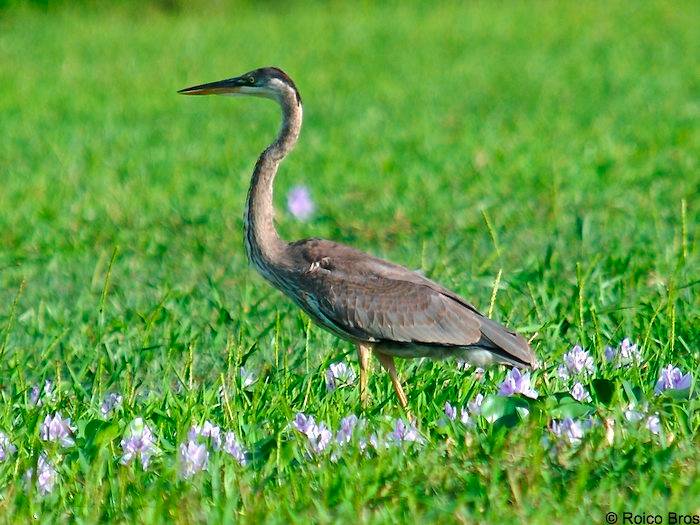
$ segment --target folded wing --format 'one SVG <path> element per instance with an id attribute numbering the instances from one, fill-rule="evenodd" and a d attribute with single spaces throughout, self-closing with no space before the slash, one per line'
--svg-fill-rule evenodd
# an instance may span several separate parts
<path id="1" fill-rule="evenodd" d="M 294 247 L 300 250 L 299 257 L 306 262 L 300 280 L 305 298 L 299 302 L 318 320 L 336 333 L 360 340 L 451 347 L 477 347 L 486 349 L 513 361 L 528 365 L 535 363 L 535 356 L 527 343 L 521 336 L 486 317 L 460 296 L 417 273 L 395 264 L 368 255 L 343 245 L 322 240 L 314 239 L 295 243 Z"/>

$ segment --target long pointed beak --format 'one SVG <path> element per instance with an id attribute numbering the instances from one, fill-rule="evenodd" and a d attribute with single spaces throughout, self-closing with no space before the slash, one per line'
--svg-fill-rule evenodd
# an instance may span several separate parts
<path id="1" fill-rule="evenodd" d="M 188 95 L 198 95 L 221 94 L 239 93 L 241 87 L 246 84 L 241 77 L 236 77 L 209 83 L 193 86 L 179 90 L 178 93 Z"/>

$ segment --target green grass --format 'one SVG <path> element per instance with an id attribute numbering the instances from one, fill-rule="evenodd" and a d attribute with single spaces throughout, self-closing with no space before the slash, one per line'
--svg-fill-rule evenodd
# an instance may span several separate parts
<path id="1" fill-rule="evenodd" d="M 6 522 L 53 521 L 158 523 L 238 520 L 245 522 L 446 522 L 603 523 L 606 511 L 700 513 L 700 404 L 697 399 L 653 395 L 660 368 L 671 362 L 699 377 L 698 227 L 700 13 L 694 3 L 480 3 L 438 7 L 281 5 L 204 8 L 169 12 L 132 8 L 9 10 L 0 13 L 0 427 L 18 448 L 0 467 L 0 513 Z M 491 368 L 482 381 L 447 362 L 402 362 L 400 368 L 425 445 L 363 455 L 354 444 L 337 461 L 307 458 L 304 441 L 286 425 L 301 410 L 334 427 L 348 413 L 363 415 L 356 388 L 325 393 L 324 374 L 328 364 L 345 358 L 355 366 L 354 348 L 321 330 L 247 267 L 242 240 L 242 209 L 253 161 L 276 132 L 279 111 L 266 100 L 177 97 L 176 89 L 271 64 L 282 66 L 295 78 L 305 101 L 305 123 L 299 147 L 283 165 L 277 188 L 279 226 L 286 239 L 315 235 L 338 240 L 422 271 L 488 310 L 496 277 L 502 271 L 492 315 L 529 335 L 545 368 L 533 374 L 539 399 L 529 402 L 530 416 L 479 423 L 476 429 L 438 425 L 445 401 L 462 406 L 476 393 L 495 394 L 506 370 Z M 209 470 L 185 481 L 178 477 L 177 450 L 191 424 L 207 419 L 235 431 L 253 454 L 244 469 L 226 456 L 213 455 Z M 57 409 L 77 423 L 76 445 L 59 453 L 59 483 L 43 498 L 21 479 L 45 448 L 54 459 L 59 452 L 39 439 L 39 423 Z M 578 342 L 595 355 L 598 380 L 590 406 L 557 406 L 569 386 L 555 376 L 561 355 Z M 582 444 L 551 457 L 540 444 L 551 418 L 568 411 L 615 420 L 615 441 L 610 445 L 601 424 L 590 429 Z M 141 415 L 155 429 L 163 452 L 148 470 L 119 464 L 121 436 L 131 420 Z M 365 413 L 369 431 L 385 432 L 402 413 L 395 405 L 387 377 L 376 372 L 370 380 L 373 403 Z M 309 223 L 296 222 L 283 208 L 286 189 L 301 182 L 310 188 L 319 211 Z M 627 337 L 641 345 L 643 365 L 616 370 L 603 364 L 603 350 Z M 626 421 L 622 413 L 631 399 L 646 400 L 662 417 L 661 437 Z M 110 391 L 124 393 L 124 407 L 100 425 L 100 399 Z M 37 407 L 27 402 L 30 387 L 47 379 L 54 382 L 55 398 Z M 242 392 L 237 368 L 243 364 L 261 378 L 251 390 Z M 218 399 L 223 384 L 228 402 Z"/>

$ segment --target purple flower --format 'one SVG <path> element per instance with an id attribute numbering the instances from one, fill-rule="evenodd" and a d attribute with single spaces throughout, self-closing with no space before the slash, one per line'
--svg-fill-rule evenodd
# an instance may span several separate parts
<path id="1" fill-rule="evenodd" d="M 632 423 L 636 423 L 640 421 L 644 418 L 644 412 L 640 411 L 636 409 L 636 405 L 633 403 L 629 403 L 627 407 L 624 412 L 624 416 L 626 420 Z"/>
<path id="2" fill-rule="evenodd" d="M 457 409 L 448 402 L 446 402 L 444 406 L 444 413 L 448 420 L 453 421 L 456 419 L 457 411 Z"/>
<path id="3" fill-rule="evenodd" d="M 0 432 L 0 463 L 6 460 L 8 456 L 13 455 L 16 451 L 16 447 L 12 444 L 7 436 L 2 432 Z"/>
<path id="4" fill-rule="evenodd" d="M 484 398 L 484 396 L 480 393 L 475 396 L 473 401 L 467 403 L 467 407 L 469 411 L 469 413 L 473 415 L 477 415 L 481 413 L 481 408 Z"/>
<path id="5" fill-rule="evenodd" d="M 617 349 L 607 346 L 605 350 L 605 358 L 607 362 L 611 363 L 616 361 L 616 367 L 618 368 L 623 365 L 638 364 L 640 363 L 642 358 L 641 353 L 637 345 L 632 343 L 629 338 L 624 338 Z"/>
<path id="6" fill-rule="evenodd" d="M 561 421 L 554 420 L 551 422 L 550 429 L 551 433 L 563 440 L 567 441 L 570 445 L 575 445 L 579 444 L 584 435 L 584 431 L 582 425 L 571 418 L 567 417 Z"/>
<path id="7" fill-rule="evenodd" d="M 227 453 L 231 455 L 240 465 L 244 466 L 247 464 L 246 451 L 244 447 L 239 443 L 234 433 L 230 431 L 225 434 L 222 450 Z"/>
<path id="8" fill-rule="evenodd" d="M 580 402 L 591 402 L 591 397 L 589 393 L 581 383 L 577 382 L 571 390 L 571 394 L 573 398 Z"/>
<path id="9" fill-rule="evenodd" d="M 40 403 L 41 388 L 37 385 L 33 385 L 29 395 L 29 400 L 30 404 L 35 405 L 39 405 Z"/>
<path id="10" fill-rule="evenodd" d="M 657 395 L 666 390 L 684 390 L 690 388 L 692 381 L 692 376 L 690 372 L 684 375 L 680 369 L 670 364 L 667 367 L 661 370 L 659 379 L 656 384 L 655 391 Z"/>
<path id="11" fill-rule="evenodd" d="M 658 413 L 656 413 L 646 418 L 645 425 L 650 432 L 656 435 L 659 435 L 661 431 L 661 424 L 660 419 Z"/>
<path id="12" fill-rule="evenodd" d="M 604 351 L 605 357 L 606 362 L 611 362 L 615 359 L 617 351 L 612 347 L 610 346 L 606 346 Z"/>
<path id="13" fill-rule="evenodd" d="M 619 357 L 622 364 L 637 363 L 641 362 L 641 352 L 636 344 L 633 344 L 628 338 L 624 338 L 620 345 Z"/>
<path id="14" fill-rule="evenodd" d="M 335 462 L 339 459 L 341 451 L 338 449 L 351 442 L 355 429 L 359 427 L 364 427 L 365 423 L 365 419 L 360 419 L 353 414 L 352 414 L 340 420 L 340 427 L 336 434 L 335 440 L 337 444 L 337 448 L 331 453 L 331 461 Z M 359 443 L 360 449 L 364 451 L 367 444 L 366 440 L 361 439 Z"/>
<path id="15" fill-rule="evenodd" d="M 326 388 L 329 393 L 340 387 L 352 385 L 356 379 L 356 375 L 352 367 L 343 362 L 338 362 L 330 365 L 326 372 Z"/>
<path id="16" fill-rule="evenodd" d="M 295 419 L 292 424 L 294 428 L 303 434 L 307 434 L 311 428 L 315 427 L 315 421 L 313 416 L 308 416 L 302 412 L 296 414 Z"/>
<path id="17" fill-rule="evenodd" d="M 243 367 L 241 367 L 239 372 L 241 380 L 241 386 L 243 389 L 247 389 L 253 385 L 257 381 L 257 377 L 251 372 L 250 372 Z"/>
<path id="18" fill-rule="evenodd" d="M 651 432 L 657 436 L 661 430 L 661 425 L 658 412 L 648 416 L 646 415 L 647 411 L 647 406 L 645 405 L 641 407 L 643 411 L 637 410 L 635 403 L 630 403 L 624 412 L 624 416 L 626 420 L 632 423 L 637 423 L 644 420 L 644 426 Z"/>
<path id="19" fill-rule="evenodd" d="M 210 440 L 214 449 L 217 450 L 221 448 L 221 432 L 220 427 L 214 425 L 208 420 L 202 425 L 196 425 L 191 427 L 188 433 L 188 441 L 198 442 L 198 438 L 204 438 Z"/>
<path id="20" fill-rule="evenodd" d="M 118 408 L 121 406 L 123 398 L 120 394 L 112 392 L 106 395 L 100 409 L 102 416 L 105 417 L 113 410 Z"/>
<path id="21" fill-rule="evenodd" d="M 186 444 L 181 444 L 179 453 L 180 467 L 180 473 L 183 478 L 189 478 L 199 471 L 206 470 L 208 462 L 209 454 L 205 445 L 197 443 L 191 440 Z"/>
<path id="22" fill-rule="evenodd" d="M 40 432 L 41 439 L 45 441 L 51 441 L 58 442 L 64 447 L 68 447 L 74 445 L 74 441 L 72 437 L 72 432 L 76 429 L 72 427 L 70 418 L 62 419 L 60 412 L 56 412 L 53 417 L 47 415 L 41 427 Z"/>
<path id="23" fill-rule="evenodd" d="M 472 420 L 472 416 L 479 415 L 481 412 L 481 406 L 484 398 L 482 394 L 477 394 L 473 400 L 473 401 L 468 402 L 466 407 L 462 407 L 459 411 L 459 419 L 462 424 L 468 426 L 474 426 L 475 422 Z M 457 407 L 448 402 L 446 402 L 444 406 L 444 411 L 445 417 L 440 420 L 439 424 L 443 425 L 450 421 L 456 421 L 458 414 Z"/>
<path id="24" fill-rule="evenodd" d="M 595 369 L 593 359 L 587 351 L 583 350 L 581 346 L 575 345 L 572 349 L 563 355 L 564 364 L 559 367 L 558 372 L 559 377 L 564 380 L 568 379 L 572 376 L 581 375 L 586 375 L 594 373 Z"/>
<path id="25" fill-rule="evenodd" d="M 304 221 L 309 219 L 313 214 L 315 210 L 315 206 L 308 189 L 304 186 L 295 186 L 288 191 L 287 198 L 287 206 L 290 213 L 296 218 Z"/>
<path id="26" fill-rule="evenodd" d="M 521 394 L 532 399 L 536 399 L 538 396 L 537 392 L 532 388 L 530 376 L 529 372 L 522 374 L 517 368 L 513 367 L 511 371 L 509 371 L 505 379 L 501 384 L 499 390 L 499 395 L 506 396 L 512 396 L 516 394 Z"/>
<path id="27" fill-rule="evenodd" d="M 36 488 L 43 497 L 53 491 L 54 486 L 58 479 L 58 474 L 55 468 L 49 461 L 45 452 L 42 452 L 39 457 L 37 463 L 37 470 L 38 474 L 36 478 Z M 34 469 L 30 468 L 25 474 L 25 478 L 29 484 L 34 477 Z"/>
<path id="28" fill-rule="evenodd" d="M 131 423 L 121 442 L 123 453 L 121 460 L 122 464 L 129 464 L 134 458 L 139 457 L 143 468 L 147 469 L 149 463 L 152 456 L 158 453 L 155 438 L 150 428 L 144 422 L 142 418 L 135 418 Z"/>
<path id="29" fill-rule="evenodd" d="M 389 445 L 376 433 L 372 433 L 368 440 L 363 438 L 359 440 L 359 444 L 360 450 L 364 452 L 366 449 L 368 444 L 377 451 L 381 448 L 386 449 Z"/>
<path id="30" fill-rule="evenodd" d="M 315 454 L 319 454 L 325 450 L 329 444 L 332 438 L 332 434 L 325 423 L 317 424 L 312 416 L 307 416 L 302 413 L 298 413 L 292 425 L 300 432 L 306 436 L 310 450 Z"/>
<path id="31" fill-rule="evenodd" d="M 477 411 L 472 411 L 469 409 L 462 408 L 460 412 L 460 420 L 463 425 L 470 427 L 476 426 L 476 422 L 474 421 L 473 416 L 480 414 L 480 407 L 478 407 Z M 469 402 L 468 406 L 472 404 Z"/>
<path id="32" fill-rule="evenodd" d="M 408 442 L 412 442 L 420 444 L 424 444 L 424 440 L 420 435 L 414 424 L 409 421 L 405 421 L 401 419 L 395 419 L 394 430 L 387 436 L 389 443 L 399 445 Z"/>
<path id="33" fill-rule="evenodd" d="M 322 453 L 327 447 L 329 445 L 332 438 L 332 433 L 325 423 L 322 422 L 311 429 L 307 436 L 311 451 L 316 454 Z"/>
<path id="34" fill-rule="evenodd" d="M 343 445 L 348 443 L 352 440 L 353 432 L 358 423 L 359 419 L 353 414 L 350 415 L 344 418 L 340 422 L 340 427 L 336 435 L 336 440 L 339 445 Z"/>
<path id="35" fill-rule="evenodd" d="M 44 401 L 52 402 L 54 397 L 53 392 L 53 383 L 49 380 L 45 380 L 43 388 L 38 385 L 34 385 L 31 390 L 29 397 L 29 400 L 32 405 L 40 406 L 43 405 Z"/>

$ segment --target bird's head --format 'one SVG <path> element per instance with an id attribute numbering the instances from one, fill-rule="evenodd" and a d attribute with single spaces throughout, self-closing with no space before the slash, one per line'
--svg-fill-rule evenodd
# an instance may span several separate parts
<path id="1" fill-rule="evenodd" d="M 240 76 L 214 82 L 194 86 L 183 89 L 177 93 L 188 95 L 207 95 L 211 94 L 226 95 L 249 95 L 279 100 L 283 97 L 293 95 L 296 100 L 297 104 L 301 104 L 301 97 L 292 79 L 281 69 L 274 67 L 266 67 L 254 70 Z"/>

